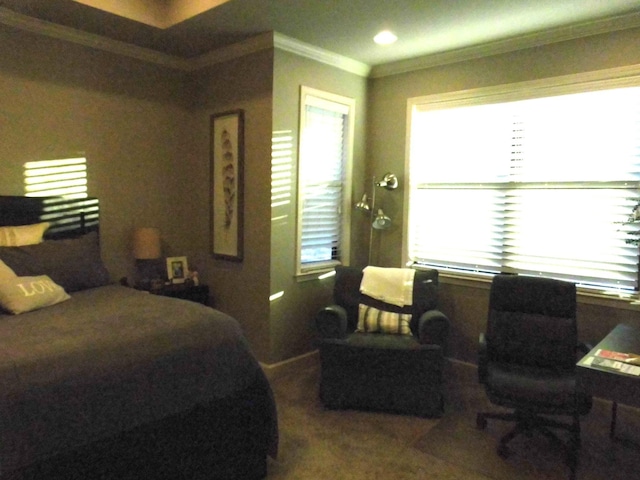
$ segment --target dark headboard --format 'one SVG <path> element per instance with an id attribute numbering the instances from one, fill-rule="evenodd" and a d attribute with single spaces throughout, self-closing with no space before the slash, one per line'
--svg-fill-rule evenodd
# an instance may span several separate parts
<path id="1" fill-rule="evenodd" d="M 93 231 L 99 231 L 99 203 L 97 198 L 90 197 L 75 199 L 60 197 L 35 197 L 13 196 L 0 196 L 0 226 L 10 226 L 25 225 L 49 221 L 51 225 L 45 233 L 45 239 L 59 239 L 73 237 Z"/>

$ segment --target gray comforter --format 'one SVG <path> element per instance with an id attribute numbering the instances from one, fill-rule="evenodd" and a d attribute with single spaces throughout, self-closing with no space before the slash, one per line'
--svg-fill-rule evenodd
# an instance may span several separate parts
<path id="1" fill-rule="evenodd" d="M 74 293 L 70 300 L 41 310 L 15 316 L 0 314 L 0 468 L 5 472 L 57 453 L 193 407 L 237 392 L 251 385 L 262 373 L 246 342 L 236 321 L 227 315 L 196 303 L 158 296 L 119 286 L 107 286 Z"/>

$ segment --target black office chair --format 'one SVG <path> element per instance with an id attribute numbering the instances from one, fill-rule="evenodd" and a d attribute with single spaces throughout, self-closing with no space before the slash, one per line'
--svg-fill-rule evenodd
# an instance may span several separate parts
<path id="1" fill-rule="evenodd" d="M 589 352 L 587 347 L 578 343 L 576 316 L 576 288 L 573 283 L 545 278 L 510 275 L 495 275 L 491 286 L 486 334 L 481 334 L 478 366 L 479 380 L 484 384 L 490 403 L 513 409 L 513 413 L 477 413 L 477 425 L 481 430 L 487 427 L 487 419 L 516 421 L 515 427 L 499 441 L 498 454 L 504 457 L 509 456 L 508 442 L 521 433 L 541 432 L 567 449 L 567 460 L 574 479 L 580 440 L 580 416 L 589 413 L 593 400 L 585 391 L 576 377 L 575 366 L 579 349 Z M 570 439 L 564 444 L 551 429 L 567 429 Z M 573 417 L 571 423 L 564 423 L 547 417 L 553 415 L 564 415 Z"/>

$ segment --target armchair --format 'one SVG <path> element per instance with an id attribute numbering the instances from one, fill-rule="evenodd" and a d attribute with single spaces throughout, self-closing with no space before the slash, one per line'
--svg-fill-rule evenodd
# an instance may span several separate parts
<path id="1" fill-rule="evenodd" d="M 338 409 L 347 408 L 378 410 L 428 417 L 440 416 L 443 412 L 443 380 L 444 358 L 449 329 L 449 320 L 443 313 L 437 310 L 438 270 L 416 270 L 413 283 L 413 304 L 403 307 L 392 305 L 360 293 L 360 286 L 363 276 L 362 270 L 352 267 L 337 267 L 334 290 L 334 304 L 323 308 L 315 317 L 321 363 L 320 398 L 326 407 Z M 357 331 L 360 305 L 384 312 L 411 315 L 406 334 L 376 333 Z"/>
<path id="2" fill-rule="evenodd" d="M 576 305 L 576 288 L 573 283 L 546 278 L 509 275 L 495 275 L 491 286 L 486 334 L 480 334 L 478 369 L 480 383 L 484 385 L 488 398 L 492 404 L 512 409 L 512 413 L 481 412 L 477 414 L 477 425 L 481 430 L 487 427 L 487 419 L 514 421 L 516 426 L 500 440 L 497 453 L 505 458 L 509 453 L 508 442 L 521 433 L 531 434 L 534 430 L 542 433 L 566 449 L 572 479 L 575 475 L 580 437 L 580 416 L 590 412 L 592 400 L 578 380 L 575 369 L 577 353 L 581 346 L 577 338 Z M 569 432 L 569 441 L 563 444 L 551 429 L 561 428 Z M 563 415 L 572 417 L 571 423 L 561 423 L 548 416 Z"/>

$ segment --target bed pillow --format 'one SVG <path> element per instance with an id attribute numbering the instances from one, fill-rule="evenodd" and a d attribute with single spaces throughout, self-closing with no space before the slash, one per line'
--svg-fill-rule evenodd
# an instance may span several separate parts
<path id="1" fill-rule="evenodd" d="M 5 310 L 14 314 L 18 314 L 38 309 L 56 304 L 69 299 L 70 297 L 63 288 L 52 281 L 50 277 L 43 275 L 42 276 L 26 277 L 21 277 L 17 276 L 9 280 L 4 281 L 0 283 L 0 305 Z"/>
<path id="2" fill-rule="evenodd" d="M 40 223 L 21 226 L 8 226 L 0 227 L 0 246 L 22 246 L 42 243 L 44 233 L 50 225 L 49 221 Z"/>
<path id="3" fill-rule="evenodd" d="M 411 335 L 410 324 L 412 316 L 411 314 L 392 312 L 378 309 L 364 304 L 359 304 L 359 310 L 357 331 L 367 333 L 379 333 L 392 334 Z"/>
<path id="4" fill-rule="evenodd" d="M 10 280 L 16 277 L 18 277 L 17 276 L 14 271 L 3 262 L 0 259 L 0 284 Z"/>
<path id="5" fill-rule="evenodd" d="M 58 240 L 46 240 L 40 244 L 18 247 L 0 247 L 0 260 L 4 261 L 18 276 L 32 276 L 47 275 L 68 293 L 110 284 L 110 276 L 101 259 L 97 232 L 92 232 L 77 238 Z"/>

